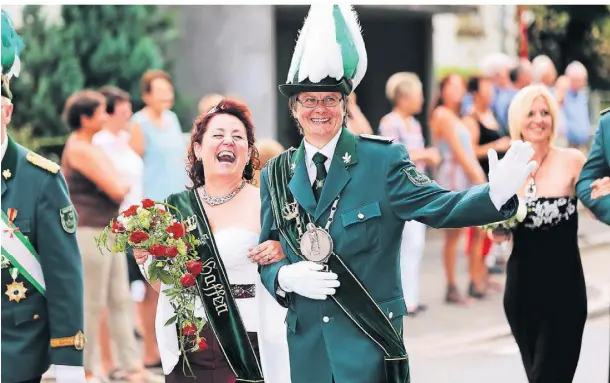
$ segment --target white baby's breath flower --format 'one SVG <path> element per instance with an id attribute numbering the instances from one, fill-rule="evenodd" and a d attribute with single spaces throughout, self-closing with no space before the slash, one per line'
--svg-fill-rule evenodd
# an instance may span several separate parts
<path id="1" fill-rule="evenodd" d="M 126 230 L 130 231 L 133 227 L 132 226 L 133 222 L 133 218 L 131 216 L 129 217 L 123 217 L 122 223 Z"/>
<path id="2" fill-rule="evenodd" d="M 519 199 L 519 203 L 517 212 L 515 216 L 518 222 L 523 222 L 527 215 L 527 205 L 524 200 Z"/>

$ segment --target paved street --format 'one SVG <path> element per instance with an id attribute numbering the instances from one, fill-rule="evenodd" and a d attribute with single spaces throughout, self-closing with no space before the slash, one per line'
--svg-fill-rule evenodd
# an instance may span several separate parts
<path id="1" fill-rule="evenodd" d="M 411 353 L 412 383 L 489 383 L 527 383 L 517 346 L 511 338 L 505 338 L 500 340 L 490 341 L 475 346 L 461 347 L 439 352 L 436 356 L 426 355 L 420 355 L 416 352 Z M 610 337 L 609 330 L 610 326 L 608 315 L 590 320 L 586 323 L 581 354 L 574 383 L 606 383 L 608 378 L 608 341 Z"/>

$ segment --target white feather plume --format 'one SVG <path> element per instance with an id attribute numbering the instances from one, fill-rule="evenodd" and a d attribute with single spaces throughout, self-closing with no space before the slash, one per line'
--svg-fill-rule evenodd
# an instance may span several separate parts
<path id="1" fill-rule="evenodd" d="M 7 75 L 10 80 L 13 76 L 15 77 L 19 77 L 21 67 L 20 60 L 18 55 L 16 55 L 12 66 L 10 71 Z"/>
<path id="2" fill-rule="evenodd" d="M 330 3 L 316 3 L 311 6 L 298 37 L 287 78 L 287 83 L 293 83 L 296 74 L 298 73 L 297 81 L 300 82 L 308 78 L 311 82 L 316 83 L 327 77 L 331 77 L 339 80 L 344 76 L 343 59 L 341 52 L 341 47 L 336 40 L 336 29 L 333 14 L 334 5 Z M 339 5 L 340 10 L 347 24 L 359 56 L 358 66 L 353 80 L 354 88 L 360 83 L 367 69 L 367 55 L 357 15 L 353 7 L 348 5 Z"/>
<path id="3" fill-rule="evenodd" d="M 292 58 L 288 74 L 286 83 L 293 83 L 294 76 L 295 76 L 299 68 L 299 66 L 305 45 L 306 36 L 307 36 L 310 23 L 308 22 L 309 14 L 305 19 L 304 24 L 302 28 L 299 33 Z"/>
<path id="4" fill-rule="evenodd" d="M 298 79 L 299 83 L 307 78 L 312 82 L 316 83 L 329 76 L 338 80 L 342 78 L 344 73 L 343 68 L 343 61 L 341 53 L 341 48 L 336 41 L 335 21 L 333 15 L 333 3 L 319 3 L 311 6 L 310 13 L 308 17 L 310 24 L 300 65 Z"/>
<path id="5" fill-rule="evenodd" d="M 355 77 L 353 80 L 353 89 L 355 89 L 365 75 L 367 69 L 368 61 L 366 49 L 362 35 L 361 28 L 358 20 L 358 16 L 353 6 L 347 5 L 338 5 L 350 31 L 359 56 L 359 60 Z"/>

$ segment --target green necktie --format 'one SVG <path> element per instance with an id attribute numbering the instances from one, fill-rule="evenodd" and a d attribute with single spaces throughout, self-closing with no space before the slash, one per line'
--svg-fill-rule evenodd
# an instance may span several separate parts
<path id="1" fill-rule="evenodd" d="M 314 155 L 312 159 L 316 167 L 317 172 L 315 180 L 313 184 L 313 190 L 316 201 L 318 201 L 322 192 L 322 190 L 327 174 L 326 168 L 324 164 L 327 159 L 327 157 L 323 154 L 319 152 Z"/>

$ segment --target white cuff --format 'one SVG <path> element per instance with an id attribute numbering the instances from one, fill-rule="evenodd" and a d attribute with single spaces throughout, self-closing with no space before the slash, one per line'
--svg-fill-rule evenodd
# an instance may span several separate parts
<path id="1" fill-rule="evenodd" d="M 57 383 L 86 383 L 85 371 L 83 366 L 73 366 L 59 365 L 55 365 L 55 377 Z"/>
<path id="2" fill-rule="evenodd" d="M 287 288 L 282 282 L 282 270 L 288 265 L 282 265 L 278 271 L 277 281 L 278 283 L 278 289 L 276 290 L 276 294 L 282 296 L 280 297 L 285 297 L 285 292 L 292 292 L 292 289 Z M 281 290 L 284 294 L 278 294 L 278 290 Z"/>
<path id="3" fill-rule="evenodd" d="M 152 256 L 148 256 L 148 257 L 144 264 L 138 264 L 138 266 L 142 275 L 144 276 L 147 281 L 151 281 L 150 280 L 148 273 L 148 269 L 150 265 L 153 261 L 153 257 Z"/>
<path id="4" fill-rule="evenodd" d="M 494 190 L 490 188 L 489 191 L 489 196 L 493 204 L 496 208 L 499 212 L 500 211 L 503 205 L 507 202 L 510 197 L 508 199 L 505 197 L 498 194 L 500 193 L 494 193 Z"/>

